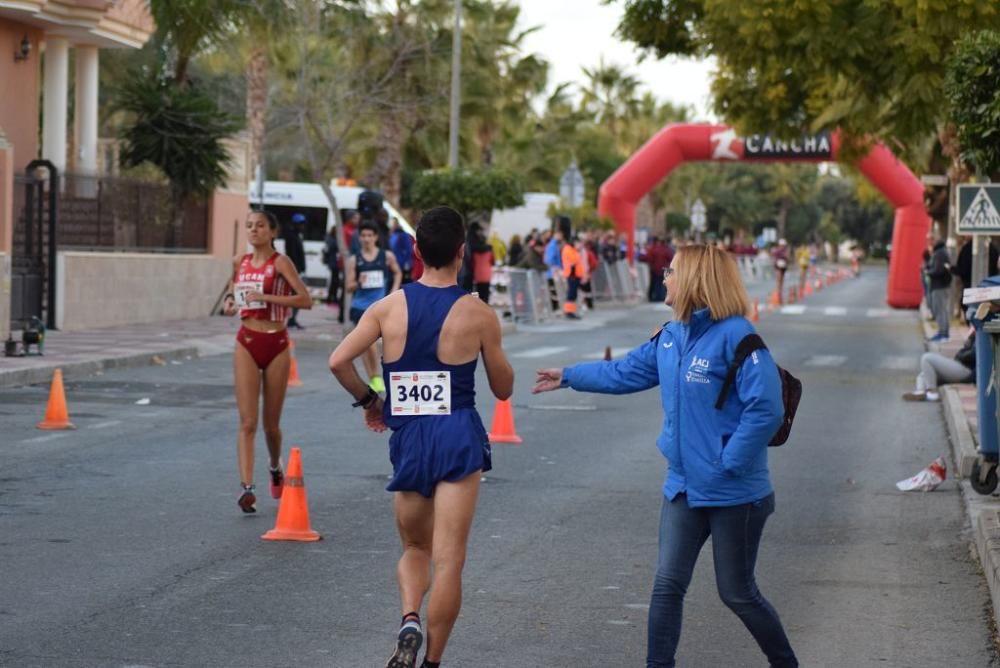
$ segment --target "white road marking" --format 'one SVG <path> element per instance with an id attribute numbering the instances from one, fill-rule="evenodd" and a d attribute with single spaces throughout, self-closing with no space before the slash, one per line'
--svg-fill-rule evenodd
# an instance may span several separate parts
<path id="1" fill-rule="evenodd" d="M 814 355 L 807 359 L 804 363 L 805 366 L 825 367 L 834 367 L 841 366 L 846 362 L 847 358 L 846 356 L 838 355 Z"/>
<path id="2" fill-rule="evenodd" d="M 523 407 L 530 410 L 549 411 L 596 411 L 596 405 L 530 405 L 530 404 Z"/>
<path id="3" fill-rule="evenodd" d="M 888 317 L 891 313 L 890 309 L 875 308 L 871 308 L 866 310 L 866 317 L 872 318 L 883 317 Z"/>
<path id="4" fill-rule="evenodd" d="M 102 429 L 118 425 L 122 423 L 120 420 L 113 420 L 109 421 L 103 422 L 90 425 L 90 429 Z"/>
<path id="5" fill-rule="evenodd" d="M 617 358 L 625 356 L 627 353 L 631 351 L 631 348 L 612 348 L 612 357 Z M 599 360 L 604 360 L 604 351 L 588 354 L 583 357 L 584 359 Z"/>
<path id="6" fill-rule="evenodd" d="M 885 356 L 880 362 L 880 368 L 886 369 L 906 371 L 916 371 L 918 365 L 916 356 Z"/>
<path id="7" fill-rule="evenodd" d="M 780 313 L 784 315 L 799 315 L 803 314 L 806 310 L 806 306 L 802 305 L 787 305 L 780 308 Z"/>
<path id="8" fill-rule="evenodd" d="M 61 432 L 59 433 L 54 433 L 36 437 L 22 440 L 21 443 L 38 443 L 45 442 L 53 440 L 64 437 L 68 435 L 66 432 Z"/>
<path id="9" fill-rule="evenodd" d="M 517 353 L 513 353 L 511 357 L 528 358 L 540 358 L 555 355 L 569 350 L 569 347 L 565 346 L 551 346 L 547 347 L 540 347 L 531 349 Z"/>
<path id="10" fill-rule="evenodd" d="M 826 307 L 824 310 L 824 315 L 829 316 L 845 316 L 847 313 L 847 309 L 844 307 L 831 306 L 833 307 Z"/>

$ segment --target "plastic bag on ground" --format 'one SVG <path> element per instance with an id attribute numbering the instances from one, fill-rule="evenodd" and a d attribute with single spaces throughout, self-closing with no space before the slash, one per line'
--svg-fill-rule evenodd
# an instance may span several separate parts
<path id="1" fill-rule="evenodd" d="M 896 483 L 897 488 L 901 491 L 921 491 L 925 492 L 934 490 L 946 479 L 947 467 L 944 457 L 938 457 L 927 467 L 912 477 Z"/>

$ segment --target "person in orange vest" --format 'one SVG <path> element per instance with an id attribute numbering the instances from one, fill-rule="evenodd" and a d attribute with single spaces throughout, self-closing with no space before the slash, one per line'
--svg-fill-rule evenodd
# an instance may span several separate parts
<path id="1" fill-rule="evenodd" d="M 575 246 L 575 240 L 563 245 L 561 252 L 562 272 L 567 281 L 566 299 L 563 307 L 565 316 L 569 319 L 577 320 L 581 318 L 577 313 L 577 295 L 585 270 L 580 253 Z"/>

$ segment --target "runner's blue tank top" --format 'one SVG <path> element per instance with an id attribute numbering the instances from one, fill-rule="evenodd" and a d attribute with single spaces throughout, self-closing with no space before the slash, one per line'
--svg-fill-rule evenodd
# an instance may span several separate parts
<path id="1" fill-rule="evenodd" d="M 444 288 L 430 287 L 416 281 L 402 287 L 407 302 L 408 320 L 406 339 L 402 356 L 396 362 L 382 364 L 385 386 L 390 389 L 392 373 L 423 371 L 450 371 L 451 403 L 452 415 L 402 416 L 393 416 L 392 409 L 393 401 L 392 392 L 387 392 L 384 407 L 384 423 L 395 431 L 414 419 L 448 422 L 464 409 L 475 409 L 475 373 L 479 357 L 462 365 L 445 364 L 437 358 L 438 343 L 442 326 L 449 312 L 457 300 L 469 294 L 457 285 Z"/>
<path id="2" fill-rule="evenodd" d="M 386 273 L 387 269 L 386 253 L 384 249 L 379 249 L 375 259 L 371 261 L 366 260 L 360 251 L 355 255 L 356 261 L 356 276 L 359 286 L 351 297 L 351 309 L 364 310 L 387 295 Z M 370 274 L 382 283 L 381 287 L 371 288 L 362 287 L 366 272 Z"/>

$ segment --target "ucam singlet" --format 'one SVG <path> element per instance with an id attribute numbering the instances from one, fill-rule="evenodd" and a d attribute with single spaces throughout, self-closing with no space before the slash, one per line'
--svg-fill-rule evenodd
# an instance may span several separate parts
<path id="1" fill-rule="evenodd" d="M 275 296 L 287 296 L 291 294 L 290 286 L 276 269 L 276 261 L 280 254 L 275 251 L 259 268 L 252 264 L 253 254 L 246 254 L 241 260 L 234 279 L 233 291 L 236 305 L 239 309 L 239 315 L 241 319 L 253 318 L 258 320 L 283 321 L 288 317 L 289 308 L 278 304 L 261 302 L 247 302 L 247 293 L 254 291 Z"/>

